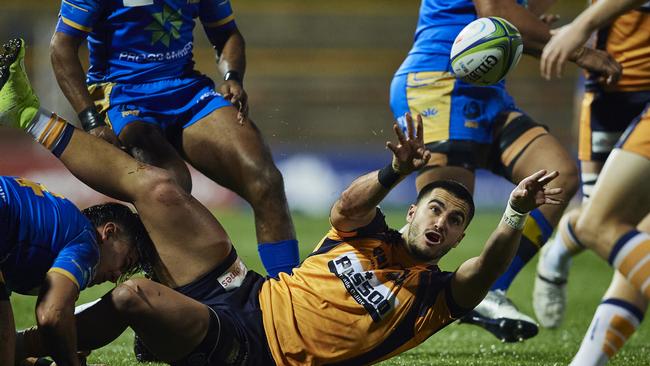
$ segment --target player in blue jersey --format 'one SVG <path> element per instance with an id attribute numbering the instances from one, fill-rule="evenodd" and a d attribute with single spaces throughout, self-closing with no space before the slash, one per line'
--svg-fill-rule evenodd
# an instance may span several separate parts
<path id="1" fill-rule="evenodd" d="M 0 333 L 2 340 L 0 347 L 0 365 L 14 365 L 15 328 L 9 296 L 13 292 L 28 295 L 38 295 L 36 306 L 36 321 L 44 336 L 44 345 L 59 365 L 80 365 L 76 355 L 77 343 L 74 321 L 74 305 L 80 291 L 89 286 L 107 281 L 114 282 L 138 268 L 139 255 L 136 243 L 147 239 L 146 232 L 137 215 L 123 204 L 111 203 L 93 206 L 81 211 L 70 201 L 49 191 L 42 185 L 23 178 L 0 176 Z"/>
<path id="2" fill-rule="evenodd" d="M 147 0 L 100 1 L 96 0 L 63 0 L 59 20 L 51 44 L 51 57 L 55 74 L 62 90 L 76 111 L 85 130 L 114 143 L 120 143 L 138 160 L 170 170 L 185 190 L 191 192 L 191 180 L 187 162 L 212 180 L 237 193 L 251 204 L 254 212 L 260 256 L 268 273 L 274 277 L 279 272 L 289 272 L 299 261 L 298 246 L 284 191 L 282 176 L 274 164 L 271 154 L 258 129 L 248 118 L 247 97 L 242 85 L 245 68 L 244 40 L 236 25 L 229 0 L 195 0 L 189 1 Z M 225 80 L 215 92 L 215 84 L 207 77 L 194 70 L 193 51 L 193 31 L 197 16 L 217 54 L 217 65 Z M 78 50 L 85 38 L 88 44 L 90 65 L 86 76 L 81 65 Z"/>
<path id="3" fill-rule="evenodd" d="M 402 123 L 405 112 L 424 115 L 425 145 L 433 154 L 427 166 L 421 170 L 416 182 L 418 190 L 437 179 L 455 179 L 474 189 L 474 169 L 485 168 L 515 183 L 544 166 L 561 172 L 558 184 L 564 188 L 563 201 L 568 202 L 578 188 L 578 173 L 573 159 L 555 138 L 547 132 L 546 127 L 537 123 L 518 108 L 502 82 L 491 86 L 479 87 L 457 80 L 451 72 L 449 55 L 453 41 L 463 27 L 478 17 L 499 16 L 512 22 L 521 32 L 524 42 L 524 52 L 538 56 L 550 36 L 548 23 L 539 18 L 551 1 L 530 1 L 528 9 L 525 1 L 503 0 L 422 0 L 414 44 L 392 81 L 390 103 L 395 117 Z M 518 252 L 508 270 L 495 284 L 486 298 L 465 321 L 483 326 L 499 338 L 509 342 L 526 339 L 535 335 L 538 330 L 536 322 L 530 317 L 519 312 L 504 294 L 520 270 L 548 239 L 561 216 L 565 206 L 544 206 L 533 211 L 524 231 Z M 612 81 L 621 72 L 618 64 L 604 51 L 582 48 L 571 56 L 575 63 L 589 70 L 603 74 Z"/>

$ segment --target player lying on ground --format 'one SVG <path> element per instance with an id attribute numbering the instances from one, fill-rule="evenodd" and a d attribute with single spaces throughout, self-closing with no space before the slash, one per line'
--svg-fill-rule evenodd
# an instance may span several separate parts
<path id="1" fill-rule="evenodd" d="M 423 144 L 421 117 L 416 124 L 406 115 L 406 135 L 394 125 L 398 143 L 386 143 L 393 154 L 391 165 L 358 178 L 342 194 L 331 210 L 331 229 L 309 257 L 290 275 L 282 273 L 277 279 L 265 278 L 247 269 L 239 259 L 227 234 L 214 216 L 180 186 L 167 171 L 138 162 L 115 147 L 57 119 L 53 124 L 63 138 L 48 148 L 60 151 L 59 158 L 73 174 L 98 191 L 134 204 L 155 245 L 159 258 L 153 265 L 153 271 L 160 284 L 147 279 L 129 280 L 102 297 L 101 301 L 78 314 L 77 321 L 81 349 L 94 349 L 107 344 L 130 326 L 158 358 L 176 365 L 246 364 L 251 365 L 290 364 L 362 364 L 378 362 L 414 347 L 445 326 L 466 313 L 481 301 L 496 278 L 506 269 L 515 253 L 528 212 L 543 204 L 560 204 L 556 197 L 562 189 L 546 187 L 559 175 L 541 170 L 522 180 L 510 196 L 505 214 L 478 257 L 467 260 L 454 272 L 442 272 L 436 264 L 444 255 L 459 244 L 474 213 L 472 197 L 465 187 L 453 181 L 438 181 L 422 190 L 406 215 L 407 224 L 403 234 L 388 228 L 377 206 L 391 189 L 407 175 L 422 167 L 430 157 Z M 10 109 L 22 112 L 10 115 L 9 125 L 21 128 L 38 140 L 32 133 L 52 116 L 40 109 L 24 75 L 18 58 L 11 66 L 10 82 L 0 93 L 12 93 L 0 111 Z M 22 335 L 29 347 L 25 355 L 38 355 L 39 330 Z"/>
<path id="2" fill-rule="evenodd" d="M 539 331 L 534 319 L 518 311 L 506 296 L 506 292 L 522 268 L 530 261 L 551 235 L 570 199 L 578 189 L 578 172 L 574 160 L 557 139 L 548 132 L 546 127 L 535 121 L 517 106 L 513 97 L 508 93 L 504 82 L 481 87 L 458 80 L 450 71 L 450 51 L 455 38 L 463 27 L 479 17 L 494 16 L 502 17 L 513 23 L 522 34 L 525 53 L 538 57 L 550 37 L 549 25 L 539 17 L 553 1 L 475 0 L 454 0 L 450 1 L 422 0 L 413 47 L 395 75 L 391 85 L 391 108 L 396 119 L 400 121 L 405 112 L 423 114 L 426 148 L 434 154 L 427 165 L 420 171 L 416 181 L 418 191 L 431 182 L 442 179 L 454 179 L 466 185 L 472 192 L 477 168 L 487 169 L 516 184 L 539 169 L 558 170 L 561 174 L 555 184 L 564 189 L 561 198 L 566 204 L 555 206 L 544 206 L 533 211 L 522 236 L 518 251 L 508 270 L 496 281 L 487 297 L 464 321 L 483 326 L 503 341 L 514 342 L 534 336 Z M 619 66 L 605 51 L 584 48 L 572 55 L 571 60 L 585 69 L 604 74 L 614 80 L 620 72 Z"/>
<path id="3" fill-rule="evenodd" d="M 12 310 L 9 297 L 12 292 L 28 295 L 38 295 L 35 312 L 37 324 L 43 336 L 43 346 L 59 365 L 81 365 L 76 355 L 77 337 L 73 316 L 74 305 L 80 291 L 89 286 L 106 281 L 116 282 L 121 276 L 137 270 L 138 254 L 137 247 L 148 240 L 147 234 L 137 215 L 124 205 L 113 203 L 93 206 L 81 211 L 70 201 L 49 191 L 43 186 L 23 178 L 0 176 L 0 340 L 0 365 L 14 365 L 15 329 Z M 7 55 L 2 55 L 0 75 L 0 122 L 5 123 L 19 116 L 19 111 L 9 109 L 17 96 L 14 87 L 26 82 L 15 63 L 9 71 Z M 42 143 L 57 145 L 56 131 L 31 131 L 43 137 Z M 34 114 L 38 108 L 37 101 L 33 98 L 34 108 Z M 55 155 L 62 151 L 53 149 Z M 10 71 L 13 76 L 8 81 Z"/>
<path id="4" fill-rule="evenodd" d="M 575 227 L 575 240 L 593 250 L 617 270 L 614 280 L 597 311 L 572 365 L 604 365 L 624 344 L 638 327 L 646 310 L 650 294 L 650 236 L 648 232 L 648 215 L 650 209 L 650 105 L 647 101 L 644 110 L 629 126 L 606 161 L 590 199 L 580 214 Z M 544 50 L 540 66 L 543 77 L 560 76 L 568 54 L 584 43 L 592 33 L 622 14 L 643 5 L 645 1 L 613 1 L 601 0 L 586 10 L 569 25 L 560 29 Z M 633 50 L 636 55 L 642 54 L 643 46 L 648 44 L 647 39 L 631 38 L 636 44 Z M 636 72 L 635 76 L 640 77 L 645 74 Z M 627 19 L 635 19 L 634 14 Z M 649 36 L 641 33 L 644 38 Z"/>

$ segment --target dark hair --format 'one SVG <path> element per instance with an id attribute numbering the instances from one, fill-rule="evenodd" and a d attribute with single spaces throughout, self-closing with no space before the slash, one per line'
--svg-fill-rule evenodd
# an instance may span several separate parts
<path id="1" fill-rule="evenodd" d="M 147 276 L 151 276 L 153 271 L 152 264 L 156 254 L 153 244 L 138 214 L 125 205 L 117 202 L 108 202 L 85 208 L 82 212 L 91 222 L 96 227 L 100 227 L 108 222 L 112 222 L 116 223 L 134 244 L 139 255 L 138 265 L 130 269 L 120 278 L 120 282 L 138 272 L 143 271 Z"/>
<path id="2" fill-rule="evenodd" d="M 464 201 L 469 205 L 469 211 L 465 227 L 467 227 L 473 218 L 475 211 L 475 207 L 472 195 L 466 186 L 455 180 L 446 179 L 444 180 L 436 180 L 424 186 L 417 195 L 416 204 L 417 204 L 432 191 L 437 188 L 440 188 L 445 190 Z"/>

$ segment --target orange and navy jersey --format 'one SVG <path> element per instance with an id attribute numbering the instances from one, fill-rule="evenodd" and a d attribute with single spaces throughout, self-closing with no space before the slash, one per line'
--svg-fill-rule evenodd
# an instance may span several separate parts
<path id="1" fill-rule="evenodd" d="M 621 65 L 623 69 L 622 76 L 618 84 L 612 87 L 606 87 L 606 91 L 633 91 L 650 90 L 650 1 L 634 10 L 630 11 L 620 16 L 609 25 L 596 32 L 595 47 L 609 52 Z M 595 89 L 602 87 L 596 83 L 594 75 L 590 75 L 588 87 Z"/>
<path id="2" fill-rule="evenodd" d="M 451 295 L 450 285 L 453 273 L 440 271 L 437 266 L 415 261 L 406 251 L 399 232 L 388 229 L 384 216 L 378 208 L 376 218 L 368 225 L 353 232 L 342 232 L 332 228 L 310 256 L 290 275 L 282 273 L 278 279 L 268 279 L 261 288 L 259 298 L 268 345 L 277 364 L 290 365 L 360 365 L 378 362 L 417 346 L 433 334 L 468 312 L 455 303 Z"/>

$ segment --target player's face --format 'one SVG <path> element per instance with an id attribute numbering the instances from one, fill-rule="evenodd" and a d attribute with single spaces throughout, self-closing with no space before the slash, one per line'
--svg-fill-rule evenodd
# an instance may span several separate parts
<path id="1" fill-rule="evenodd" d="M 102 242 L 100 245 L 100 260 L 93 280 L 91 283 L 92 285 L 101 283 L 108 281 L 115 283 L 122 275 L 126 273 L 137 264 L 138 256 L 135 246 L 126 235 L 113 234 L 106 236 L 102 235 Z"/>
<path id="2" fill-rule="evenodd" d="M 441 188 L 435 188 L 428 197 L 424 197 L 417 206 L 412 205 L 407 215 L 407 220 L 409 224 L 407 234 L 407 247 L 410 253 L 419 260 L 430 262 L 436 262 L 457 245 L 463 237 L 470 208 L 468 203 Z"/>

